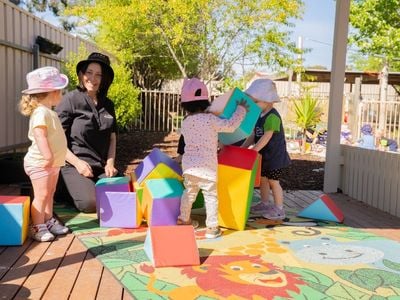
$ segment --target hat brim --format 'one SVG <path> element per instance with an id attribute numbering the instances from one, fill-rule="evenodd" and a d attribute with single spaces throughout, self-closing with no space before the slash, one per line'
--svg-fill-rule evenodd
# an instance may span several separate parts
<path id="1" fill-rule="evenodd" d="M 104 69 L 109 75 L 111 79 L 112 82 L 114 78 L 114 72 L 110 65 L 107 64 L 100 60 L 96 59 L 87 59 L 79 62 L 76 67 L 76 72 L 78 76 L 79 74 L 79 73 L 85 65 L 87 65 L 91 63 L 97 63 L 104 67 Z"/>
<path id="2" fill-rule="evenodd" d="M 246 94 L 254 100 L 259 102 L 272 103 L 277 103 L 282 102 L 277 94 L 276 97 L 269 99 L 271 98 L 266 98 L 262 96 L 257 97 L 257 96 L 252 95 L 246 91 L 245 92 Z"/>
<path id="3" fill-rule="evenodd" d="M 29 88 L 22 91 L 21 93 L 26 94 L 35 94 L 49 92 L 59 90 L 61 90 L 68 86 L 69 80 L 67 76 L 63 74 L 60 74 L 60 78 L 63 80 L 61 80 L 59 85 L 47 88 Z"/>

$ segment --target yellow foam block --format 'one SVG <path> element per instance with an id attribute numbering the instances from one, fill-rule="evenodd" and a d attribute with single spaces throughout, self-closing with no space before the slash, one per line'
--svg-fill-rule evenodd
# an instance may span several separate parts
<path id="1" fill-rule="evenodd" d="M 255 177 L 256 176 L 257 162 L 252 170 L 248 170 L 224 165 L 218 165 L 218 189 L 219 209 L 218 218 L 220 226 L 237 230 L 244 230 L 245 228 L 248 217 L 253 194 Z"/>
<path id="2" fill-rule="evenodd" d="M 184 181 L 183 180 L 182 176 L 175 172 L 172 168 L 167 165 L 163 163 L 160 163 L 152 170 L 140 184 L 141 187 L 143 187 L 146 181 L 146 180 L 153 179 L 162 179 L 169 178 L 176 179 L 180 181 Z"/>

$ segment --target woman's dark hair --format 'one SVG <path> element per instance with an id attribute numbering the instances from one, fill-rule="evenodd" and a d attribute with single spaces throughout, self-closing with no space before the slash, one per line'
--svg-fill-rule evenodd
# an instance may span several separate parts
<path id="1" fill-rule="evenodd" d="M 100 98 L 104 98 L 107 97 L 108 90 L 112 82 L 112 79 L 110 75 L 100 62 L 98 63 L 101 67 L 102 71 L 102 77 L 97 96 Z M 79 85 L 77 86 L 78 90 L 85 92 L 87 90 L 86 89 L 83 83 L 83 77 L 82 77 L 85 73 L 90 63 L 95 63 L 97 62 L 89 62 L 85 64 L 84 64 L 80 70 L 79 71 L 78 80 L 79 78 Z"/>
<path id="2" fill-rule="evenodd" d="M 190 113 L 203 112 L 210 106 L 210 102 L 207 100 L 199 100 L 195 101 L 185 102 L 181 103 L 183 109 Z"/>

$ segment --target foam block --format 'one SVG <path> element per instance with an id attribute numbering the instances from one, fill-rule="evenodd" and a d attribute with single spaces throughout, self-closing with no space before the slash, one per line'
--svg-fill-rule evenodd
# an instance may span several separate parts
<path id="1" fill-rule="evenodd" d="M 256 176 L 255 180 L 254 187 L 260 187 L 261 181 L 261 173 L 262 161 L 262 157 L 259 153 L 257 156 L 257 163 Z"/>
<path id="2" fill-rule="evenodd" d="M 28 229 L 30 212 L 30 198 L 27 196 L 0 196 L 0 245 L 4 246 L 13 245 L 22 245 L 26 239 L 28 233 Z"/>
<path id="3" fill-rule="evenodd" d="M 249 149 L 242 148 L 234 146 L 227 146 L 219 153 L 218 162 L 218 190 L 219 208 L 218 219 L 221 226 L 237 230 L 244 230 L 248 217 L 251 205 L 259 157 L 256 151 Z"/>
<path id="4" fill-rule="evenodd" d="M 256 161 L 258 154 L 255 150 L 243 148 L 237 146 L 227 145 L 222 148 L 218 155 L 218 164 L 223 165 L 235 167 L 247 170 L 252 170 Z"/>
<path id="5" fill-rule="evenodd" d="M 148 225 L 156 226 L 165 225 L 175 225 L 180 212 L 180 202 L 183 191 L 183 186 L 181 182 L 173 178 L 167 178 L 165 179 L 150 179 L 145 181 L 142 204 L 143 204 L 144 217 L 147 221 Z"/>
<path id="6" fill-rule="evenodd" d="M 103 201 L 103 202 L 107 201 L 106 197 L 105 192 L 131 192 L 132 190 L 129 176 L 125 176 L 123 177 L 110 177 L 102 178 L 97 181 L 95 186 L 96 192 L 96 210 L 98 219 L 100 219 L 100 212 L 99 208 L 100 206 L 100 202 Z"/>
<path id="7" fill-rule="evenodd" d="M 209 110 L 213 113 L 217 115 L 222 118 L 229 119 L 233 114 L 236 110 L 237 105 L 237 101 L 245 100 L 246 104 L 248 105 L 249 109 L 244 119 L 241 123 L 239 127 L 232 133 L 219 133 L 218 135 L 220 142 L 226 145 L 232 144 L 239 141 L 244 139 L 249 136 L 252 132 L 254 128 L 261 111 L 257 104 L 247 95 L 238 88 L 234 88 L 234 89 L 218 97 L 212 101 L 211 105 Z"/>
<path id="8" fill-rule="evenodd" d="M 342 223 L 344 219 L 344 216 L 342 212 L 335 204 L 331 198 L 325 194 L 323 194 L 307 207 L 298 213 L 298 216 L 301 217 L 314 219 L 321 220 L 330 221 Z"/>
<path id="9" fill-rule="evenodd" d="M 135 170 L 136 181 L 141 185 L 146 179 L 159 178 L 165 178 L 169 177 L 176 178 L 182 176 L 182 170 L 180 165 L 174 160 L 157 148 L 154 148 L 142 161 Z M 161 163 L 167 167 L 157 166 Z M 174 173 L 176 175 L 170 175 Z M 152 175 L 152 178 L 148 177 Z M 168 173 L 168 175 L 165 174 Z"/>
<path id="10" fill-rule="evenodd" d="M 100 227 L 136 228 L 141 225 L 142 217 L 142 213 L 139 202 L 134 192 L 105 192 L 105 197 L 102 197 L 100 201 Z"/>
<path id="11" fill-rule="evenodd" d="M 167 267 L 178 266 L 199 265 L 200 263 L 199 254 L 195 238 L 193 226 L 185 225 L 180 226 L 152 226 L 148 229 L 144 245 L 144 250 L 149 259 L 152 263 L 154 267 Z"/>

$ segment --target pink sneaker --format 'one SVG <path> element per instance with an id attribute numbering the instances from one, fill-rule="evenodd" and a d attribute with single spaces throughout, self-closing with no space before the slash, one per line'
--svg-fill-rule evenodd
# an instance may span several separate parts
<path id="1" fill-rule="evenodd" d="M 285 212 L 283 208 L 281 209 L 275 206 L 273 206 L 273 208 L 268 211 L 264 213 L 263 214 L 262 216 L 267 219 L 274 220 L 282 220 L 286 218 Z"/>
<path id="2" fill-rule="evenodd" d="M 61 224 L 58 220 L 53 217 L 52 218 L 47 221 L 46 220 L 46 225 L 49 231 L 54 235 L 63 235 L 68 233 L 69 231 L 68 227 L 65 226 Z"/>
<path id="3" fill-rule="evenodd" d="M 250 213 L 255 214 L 262 214 L 267 212 L 272 209 L 275 205 L 270 202 L 264 203 L 266 202 L 260 201 L 252 206 L 250 210 Z"/>

